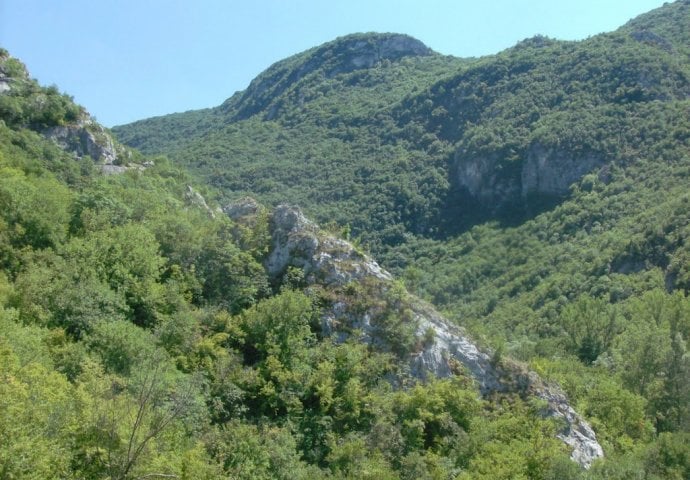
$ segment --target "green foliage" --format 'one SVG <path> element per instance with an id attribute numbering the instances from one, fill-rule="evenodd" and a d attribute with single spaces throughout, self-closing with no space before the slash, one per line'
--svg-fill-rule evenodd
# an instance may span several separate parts
<path id="1" fill-rule="evenodd" d="M 373 321 L 376 334 L 390 347 L 393 352 L 402 357 L 414 351 L 417 346 L 417 340 L 415 336 L 417 326 L 413 312 L 409 307 L 407 291 L 402 283 L 395 283 L 385 292 L 377 292 L 383 302 L 381 313 L 375 316 Z"/>
<path id="2" fill-rule="evenodd" d="M 599 35 L 581 42 L 561 42 L 542 37 L 531 38 L 499 54 L 469 61 L 432 54 L 382 61 L 369 68 L 352 69 L 347 62 L 348 43 L 359 37 L 346 37 L 279 62 L 258 77 L 246 91 L 237 94 L 216 108 L 145 120 L 113 129 L 124 142 L 152 153 L 166 153 L 224 191 L 226 198 L 250 194 L 271 205 L 287 201 L 302 206 L 308 214 L 324 224 L 350 225 L 354 236 L 397 268 L 399 253 L 389 248 L 407 243 L 411 237 L 446 238 L 492 216 L 510 222 L 529 217 L 567 195 L 566 191 L 529 195 L 523 182 L 524 166 L 541 153 L 559 158 L 581 177 L 605 164 L 629 165 L 645 158 L 675 163 L 683 157 L 688 136 L 687 101 L 689 72 L 683 39 L 688 28 L 687 4 L 679 1 L 645 17 L 644 27 L 626 26 L 615 32 Z M 470 180 L 491 191 L 476 198 L 467 194 L 459 177 L 465 166 L 478 164 L 489 164 L 489 170 Z M 384 42 L 387 35 L 363 35 L 362 44 Z"/>
<path id="3" fill-rule="evenodd" d="M 294 438 L 287 430 L 275 427 L 260 429 L 255 426 L 244 424 L 235 420 L 227 423 L 217 434 L 217 438 L 213 446 L 215 456 L 223 466 L 224 472 L 232 478 L 252 480 L 257 479 L 306 479 L 319 478 L 323 475 L 317 469 L 311 468 L 301 461 L 297 452 Z"/>
<path id="4" fill-rule="evenodd" d="M 76 238 L 66 245 L 63 254 L 67 261 L 76 264 L 82 263 L 84 269 L 89 268 L 99 273 L 98 279 L 124 298 L 129 308 L 129 315 L 134 322 L 143 326 L 150 326 L 156 323 L 156 314 L 163 292 L 159 280 L 166 259 L 159 256 L 159 247 L 153 234 L 141 225 L 128 224 L 120 227 L 115 227 L 87 235 L 82 238 Z"/>
<path id="5" fill-rule="evenodd" d="M 563 468 L 564 447 L 553 437 L 554 425 L 536 420 L 530 416 L 515 415 L 514 410 L 529 409 L 529 406 L 518 404 L 515 409 L 511 408 L 509 413 L 499 409 L 494 413 L 495 421 L 483 423 L 474 439 L 473 447 L 475 451 L 469 462 L 469 468 L 458 478 L 499 478 L 503 479 L 522 478 L 552 478 L 555 471 L 560 471 L 567 474 L 569 478 L 576 478 L 577 470 Z"/>
<path id="6" fill-rule="evenodd" d="M 154 355 L 154 343 L 147 331 L 143 332 L 130 322 L 122 320 L 98 323 L 93 326 L 93 330 L 86 340 L 91 350 L 100 357 L 101 363 L 107 372 L 121 375 L 130 376 L 135 368 L 139 369 L 146 360 Z"/>
<path id="7" fill-rule="evenodd" d="M 386 59 L 368 68 L 352 68 L 345 46 L 350 39 L 369 47 L 390 37 L 361 35 L 331 43 L 276 64 L 247 89 L 216 109 L 169 116 L 118 129 L 123 138 L 156 152 L 169 152 L 173 162 L 159 156 L 148 170 L 106 177 L 97 174 L 90 159 L 78 161 L 41 135 L 48 128 L 76 123 L 85 113 L 54 87 L 42 88 L 28 78 L 22 64 L 0 50 L 0 68 L 11 77 L 11 90 L 0 98 L 0 478 L 384 478 L 677 479 L 688 477 L 690 299 L 685 296 L 689 288 L 688 125 L 687 2 L 677 2 L 635 20 L 618 31 L 575 43 L 536 37 L 494 56 L 473 60 L 452 59 L 435 54 Z M 507 393 L 483 400 L 476 386 L 462 375 L 421 384 L 406 376 L 407 359 L 433 332 L 418 341 L 407 287 L 426 297 L 496 350 L 495 363 L 514 355 L 563 388 L 576 409 L 592 423 L 607 455 L 588 471 L 579 470 L 555 434 L 563 425 L 542 419 L 543 404 Z M 263 265 L 272 242 L 268 209 L 237 224 L 217 212 L 217 202 L 249 193 L 271 204 L 290 201 L 373 249 L 406 282 L 383 287 L 355 283 L 333 291 L 306 285 L 305 271 L 293 269 L 270 281 Z M 538 150 L 571 159 L 576 168 L 595 157 L 606 168 L 583 172 L 564 198 L 521 195 L 522 168 Z M 357 331 L 340 343 L 322 336 L 319 302 L 343 300 L 351 313 L 368 311 L 380 344 L 359 344 Z M 462 166 L 483 158 L 492 162 L 492 188 L 508 193 L 491 201 L 469 197 L 456 180 Z M 213 186 L 201 188 L 183 168 L 186 164 Z"/>
<path id="8" fill-rule="evenodd" d="M 244 344 L 247 349 L 247 357 L 250 364 L 256 360 L 262 361 L 272 357 L 287 368 L 291 367 L 290 361 L 299 359 L 301 350 L 314 338 L 309 327 L 316 319 L 316 313 L 311 299 L 305 295 L 299 292 L 287 290 L 271 298 L 261 302 L 242 313 L 238 322 L 244 333 Z"/>
<path id="9" fill-rule="evenodd" d="M 76 121 L 82 113 L 82 109 L 74 103 L 72 98 L 64 94 L 61 94 L 56 86 L 44 87 L 39 86 L 35 81 L 30 79 L 24 65 L 18 60 L 9 56 L 4 50 L 0 55 L 0 68 L 9 80 L 10 87 L 9 92 L 4 92 L 0 97 L 0 117 L 6 124 L 14 127 L 25 126 L 30 126 L 34 128 L 42 128 L 60 125 Z"/>
<path id="10" fill-rule="evenodd" d="M 79 414 L 75 404 L 74 392 L 65 378 L 50 368 L 33 361 L 22 364 L 10 345 L 3 338 L 0 342 L 0 411 L 0 429 L 3 433 L 0 443 L 0 471 L 4 478 L 54 478 L 69 475 L 70 469 L 69 440 L 71 435 L 78 426 Z"/>
<path id="11" fill-rule="evenodd" d="M 646 462 L 647 470 L 658 478 L 678 479 L 687 478 L 690 474 L 690 450 L 688 440 L 690 440 L 687 433 L 683 433 L 673 434 L 665 433 L 660 436 L 656 445 L 650 449 Z"/>
<path id="12" fill-rule="evenodd" d="M 3 167 L 0 171 L 0 210 L 3 214 L 0 218 L 0 232 L 3 242 L 16 249 L 28 246 L 35 249 L 41 249 L 56 246 L 64 240 L 66 235 L 65 223 L 69 216 L 68 210 L 71 199 L 71 194 L 65 187 L 51 178 L 29 177 L 19 170 Z M 11 266 L 11 259 L 5 259 L 5 266 Z"/>
<path id="13" fill-rule="evenodd" d="M 585 296 L 566 306 L 561 315 L 562 325 L 568 336 L 571 348 L 581 361 L 590 364 L 609 348 L 619 328 L 618 314 L 615 308 L 603 299 L 598 300 Z"/>

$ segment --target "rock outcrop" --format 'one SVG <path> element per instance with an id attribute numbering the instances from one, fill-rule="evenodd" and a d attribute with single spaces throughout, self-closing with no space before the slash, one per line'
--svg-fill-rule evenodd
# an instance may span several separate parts
<path id="1" fill-rule="evenodd" d="M 452 360 L 458 361 L 469 371 L 479 384 L 481 392 L 485 395 L 495 392 L 518 390 L 537 397 L 546 402 L 545 416 L 561 420 L 565 426 L 557 436 L 572 449 L 571 458 L 584 467 L 589 467 L 594 460 L 603 456 L 603 452 L 590 425 L 575 412 L 568 402 L 567 397 L 557 386 L 547 384 L 533 372 L 526 371 L 518 365 L 511 362 L 493 362 L 490 354 L 477 347 L 460 328 L 451 324 L 432 308 L 418 304 L 415 309 L 415 315 L 418 322 L 417 336 L 422 339 L 430 328 L 434 333 L 434 343 L 425 345 L 423 349 L 413 357 L 412 363 L 414 375 L 423 378 L 430 373 L 438 377 L 446 377 L 453 374 Z"/>
<path id="2" fill-rule="evenodd" d="M 490 209 L 498 209 L 503 205 L 522 201 L 529 195 L 536 194 L 554 197 L 562 197 L 568 194 L 571 186 L 589 173 L 598 171 L 606 166 L 606 159 L 595 152 L 581 152 L 576 154 L 562 149 L 549 147 L 534 142 L 526 152 L 524 159 L 510 168 L 501 165 L 501 159 L 498 155 L 466 158 L 459 154 L 456 157 L 456 183 L 472 197 Z"/>
<path id="3" fill-rule="evenodd" d="M 14 62 L 14 68 L 7 63 L 11 58 L 8 52 L 0 47 L 0 94 L 8 92 L 12 89 L 12 83 L 17 81 L 17 77 L 20 81 L 24 81 L 28 80 L 29 76 L 25 66 L 19 62 Z"/>
<path id="4" fill-rule="evenodd" d="M 299 267 L 303 270 L 308 283 L 317 283 L 328 286 L 343 286 L 353 281 L 368 277 L 386 281 L 392 280 L 391 275 L 380 267 L 374 260 L 359 251 L 350 243 L 331 235 L 324 234 L 316 224 L 306 218 L 299 209 L 281 204 L 272 215 L 272 232 L 273 244 L 266 265 L 269 275 L 276 276 L 284 272 L 287 266 Z"/>
<path id="5" fill-rule="evenodd" d="M 398 310 L 395 314 L 406 321 L 416 339 L 413 351 L 405 353 L 412 375 L 422 381 L 430 376 L 445 377 L 454 375 L 459 364 L 476 379 L 482 394 L 487 395 L 497 392 L 514 392 L 538 397 L 545 402 L 544 416 L 561 420 L 564 426 L 557 436 L 572 449 L 572 459 L 587 469 L 595 459 L 603 457 L 603 452 L 590 425 L 576 413 L 558 387 L 547 384 L 534 373 L 510 360 L 496 362 L 491 353 L 477 346 L 460 327 L 453 325 L 426 303 L 406 293 L 404 298 L 389 302 L 388 306 Z M 275 209 L 271 218 L 272 246 L 265 265 L 271 276 L 278 278 L 291 266 L 302 270 L 307 284 L 322 286 L 336 292 L 345 292 L 354 285 L 366 285 L 369 290 L 383 295 L 395 289 L 395 283 L 391 275 L 379 266 L 375 260 L 361 252 L 350 243 L 320 230 L 316 224 L 306 218 L 298 208 L 282 205 Z M 377 322 L 381 312 L 380 301 L 368 305 L 361 298 L 361 290 L 353 288 L 354 293 L 348 298 L 347 294 L 335 295 L 336 299 L 323 313 L 323 329 L 325 334 L 332 335 L 341 340 L 356 331 L 364 340 L 385 348 L 390 345 L 391 340 L 385 336 Z M 223 210 L 236 220 L 241 221 L 251 216 L 255 203 L 245 200 L 236 205 L 227 207 Z"/>
<path id="6" fill-rule="evenodd" d="M 11 88 L 10 83 L 10 79 L 0 68 L 0 94 L 9 91 Z"/>
<path id="7" fill-rule="evenodd" d="M 114 140 L 110 133 L 102 126 L 83 108 L 75 104 L 72 99 L 60 94 L 56 87 L 43 88 L 38 85 L 37 81 L 31 78 L 25 65 L 16 59 L 11 57 L 7 51 L 0 47 L 0 95 L 9 95 L 16 103 L 14 108 L 18 113 L 10 115 L 2 120 L 13 122 L 21 127 L 33 130 L 54 142 L 61 148 L 78 159 L 89 157 L 99 166 L 104 174 L 118 174 L 130 169 L 144 169 L 148 165 L 128 164 L 132 152 Z M 41 110 L 51 111 L 51 105 L 57 110 L 64 110 L 63 115 L 47 114 Z M 32 112 L 33 117 L 26 113 Z"/>
<path id="8" fill-rule="evenodd" d="M 110 166 L 118 166 L 121 160 L 118 155 L 114 140 L 100 125 L 92 121 L 88 120 L 79 122 L 73 125 L 56 126 L 46 129 L 43 133 L 46 137 L 54 141 L 62 148 L 73 153 L 80 158 L 87 156 L 91 157 L 94 161 L 100 164 Z"/>
<path id="9" fill-rule="evenodd" d="M 398 34 L 391 34 L 371 35 L 367 37 L 349 36 L 332 42 L 336 47 L 326 52 L 320 52 L 322 55 L 315 55 L 315 61 L 320 63 L 336 54 L 340 60 L 329 66 L 326 77 L 331 77 L 341 73 L 372 67 L 382 60 L 389 60 L 394 61 L 407 56 L 421 56 L 431 54 L 431 50 L 420 41 L 406 35 Z"/>
<path id="10" fill-rule="evenodd" d="M 554 148 L 549 148 L 537 143 L 530 147 L 521 172 L 521 191 L 523 196 L 533 193 L 562 196 L 566 194 L 572 184 L 578 181 L 587 174 L 602 167 L 606 163 L 601 155 L 591 152 L 575 155 L 569 152 Z"/>
<path id="11" fill-rule="evenodd" d="M 394 61 L 407 57 L 432 55 L 433 51 L 420 41 L 407 35 L 387 33 L 368 33 L 344 36 L 321 46 L 294 56 L 273 65 L 251 82 L 245 91 L 230 98 L 219 108 L 223 111 L 231 111 L 236 120 L 244 119 L 261 112 L 269 119 L 274 118 L 279 110 L 280 103 L 279 98 L 286 92 L 290 91 L 293 98 L 300 98 L 299 85 L 302 80 L 311 76 L 318 78 L 333 78 L 337 75 L 374 67 L 385 60 Z"/>
<path id="12" fill-rule="evenodd" d="M 184 197 L 187 203 L 192 206 L 200 209 L 206 211 L 210 218 L 215 218 L 217 212 L 209 206 L 204 196 L 191 186 L 191 185 L 187 185 L 187 188 L 184 194 Z"/>
<path id="13" fill-rule="evenodd" d="M 506 203 L 521 199 L 520 194 L 521 190 L 520 179 L 515 175 L 511 175 L 498 167 L 501 159 L 497 154 L 483 157 L 474 157 L 469 159 L 461 158 L 456 158 L 456 184 L 482 205 L 497 210 Z"/>

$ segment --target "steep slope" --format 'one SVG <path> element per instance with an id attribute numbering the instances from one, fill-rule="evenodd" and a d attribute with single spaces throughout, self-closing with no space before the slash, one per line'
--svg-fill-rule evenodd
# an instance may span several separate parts
<path id="1" fill-rule="evenodd" d="M 359 87 L 357 77 L 346 74 L 356 72 L 361 74 L 373 68 L 377 68 L 405 58 L 416 64 L 396 73 L 384 72 L 377 78 L 371 78 L 368 87 L 375 87 L 372 97 L 396 99 L 409 87 L 404 84 L 409 77 L 420 76 L 422 80 L 428 67 L 425 60 L 438 65 L 438 56 L 416 39 L 400 34 L 357 34 L 344 37 L 278 62 L 257 77 L 244 92 L 238 92 L 216 108 L 173 114 L 135 122 L 130 126 L 122 126 L 114 128 L 125 142 L 147 153 L 166 152 L 180 148 L 193 139 L 216 131 L 225 124 L 258 116 L 266 121 L 281 117 L 289 110 L 305 106 L 329 93 L 339 93 L 347 83 L 340 81 L 328 82 L 344 75 L 350 78 L 350 87 Z M 372 100 L 352 95 L 356 103 L 370 104 Z M 411 75 L 403 72 L 416 72 Z M 389 88 L 383 88 L 386 82 Z"/>
<path id="2" fill-rule="evenodd" d="M 302 105 L 310 101 L 309 87 L 316 83 L 356 71 L 370 69 L 384 62 L 394 62 L 404 58 L 430 56 L 433 52 L 421 42 L 408 36 L 396 34 L 360 35 L 347 36 L 275 64 L 251 83 L 245 92 L 228 100 L 221 106 L 221 110 L 229 113 L 232 121 L 243 120 L 260 113 L 266 121 L 280 117 L 286 107 L 283 103 L 297 100 Z"/>
<path id="3" fill-rule="evenodd" d="M 557 390 L 508 361 L 483 352 L 430 308 L 412 297 L 379 266 L 350 243 L 324 232 L 294 209 L 285 207 L 270 211 L 254 202 L 227 206 L 224 211 L 205 199 L 184 172 L 160 161 L 113 173 L 73 143 L 60 141 L 48 129 L 63 127 L 78 132 L 88 114 L 55 89 L 44 89 L 23 75 L 11 77 L 0 97 L 3 112 L 0 121 L 0 332 L 0 431 L 0 471 L 10 478 L 306 478 L 489 478 L 535 474 L 549 477 L 565 471 L 575 479 L 582 471 L 568 456 L 587 466 L 602 455 L 593 433 Z M 76 114 L 45 117 L 45 104 Z M 19 62 L 4 54 L 2 68 L 17 69 Z"/>
<path id="4" fill-rule="evenodd" d="M 400 35 L 366 34 L 345 37 L 278 63 L 257 78 L 246 92 L 236 94 L 223 105 L 206 114 L 193 114 L 198 122 L 192 122 L 192 114 L 177 114 L 114 129 L 122 140 L 147 152 L 170 152 L 159 132 L 169 135 L 177 122 L 184 123 L 183 133 L 176 137 L 174 150 L 186 153 L 171 157 L 196 171 L 202 171 L 210 183 L 235 197 L 252 193 L 273 206 L 287 200 L 301 205 L 320 220 L 352 225 L 355 233 L 375 231 L 375 225 L 391 225 L 391 242 L 400 237 L 399 218 L 403 211 L 407 223 L 416 222 L 415 230 L 425 231 L 432 228 L 431 218 L 446 179 L 440 164 L 417 154 L 413 159 L 402 145 L 396 146 L 380 137 L 389 128 L 395 130 L 389 113 L 391 106 L 406 96 L 421 90 L 447 72 L 452 71 L 468 62 L 434 54 L 415 40 Z M 408 49 L 406 55 L 372 53 L 386 51 L 393 40 Z M 364 194 L 380 198 L 380 202 L 363 202 Z M 417 186 L 417 175 L 426 179 L 426 186 Z M 393 179 L 392 165 L 398 165 Z M 201 162 L 207 166 L 197 170 Z M 271 92 L 280 94 L 271 98 Z"/>
<path id="5" fill-rule="evenodd" d="M 462 367 L 476 380 L 483 395 L 511 392 L 538 398 L 545 402 L 544 417 L 562 420 L 564 425 L 558 435 L 572 450 L 571 458 L 587 469 L 604 454 L 590 425 L 575 412 L 562 392 L 554 385 L 546 385 L 537 375 L 510 361 L 497 361 L 477 346 L 462 329 L 452 325 L 430 306 L 403 291 L 397 293 L 397 298 L 383 310 L 379 304 L 380 300 L 389 298 L 396 287 L 390 274 L 384 270 L 372 259 L 356 250 L 352 244 L 320 230 L 318 226 L 304 217 L 299 209 L 282 204 L 271 214 L 272 244 L 266 263 L 268 274 L 274 278 L 284 275 L 288 267 L 298 268 L 307 285 L 324 288 L 328 299 L 321 314 L 322 332 L 343 342 L 353 335 L 371 345 L 395 352 L 410 364 L 412 375 L 420 379 L 454 377 Z M 235 221 L 251 225 L 261 208 L 253 201 L 245 199 L 242 203 L 227 206 L 225 210 Z M 391 326 L 390 316 L 398 317 Z"/>
<path id="6" fill-rule="evenodd" d="M 78 160 L 88 157 L 106 173 L 119 173 L 131 168 L 141 168 L 141 165 L 127 165 L 136 160 L 134 153 L 119 143 L 81 107 L 73 103 L 72 98 L 59 92 L 57 88 L 53 86 L 46 88 L 39 86 L 35 80 L 31 79 L 24 65 L 16 59 L 12 58 L 6 50 L 0 48 L 0 115 L 6 126 L 14 128 L 28 128 L 55 142 L 64 150 L 70 152 Z"/>
<path id="7" fill-rule="evenodd" d="M 472 68 L 432 86 L 428 95 L 403 102 L 397 116 L 408 122 L 422 123 L 427 131 L 436 132 L 439 139 L 453 145 L 450 168 L 456 184 L 484 207 L 496 211 L 532 195 L 562 197 L 568 193 L 570 185 L 586 174 L 612 164 L 627 165 L 645 155 L 651 141 L 642 133 L 663 121 L 663 111 L 677 109 L 690 95 L 690 70 L 684 48 L 676 49 L 674 45 L 685 45 L 690 21 L 687 3 L 677 2 L 614 32 L 575 43 L 558 42 L 538 37 L 527 40 L 493 58 L 484 59 Z"/>
<path id="8" fill-rule="evenodd" d="M 613 163 L 626 165 L 647 154 L 649 144 L 663 141 L 651 138 L 642 146 L 640 133 L 665 122 L 663 110 L 676 108 L 690 93 L 687 55 L 683 47 L 688 24 L 688 3 L 676 1 L 611 33 L 599 35 L 581 42 L 561 42 L 541 37 L 529 39 L 497 55 L 470 61 L 432 55 L 378 61 L 351 72 L 334 67 L 345 58 L 352 62 L 358 56 L 347 48 L 350 42 L 384 43 L 386 36 L 367 35 L 340 39 L 277 64 L 210 114 L 180 114 L 113 129 L 126 142 L 150 152 L 165 153 L 199 173 L 230 196 L 251 193 L 274 205 L 286 200 L 299 204 L 318 220 L 347 224 L 377 253 L 402 242 L 410 234 L 433 238 L 460 231 L 485 218 L 524 219 L 568 195 L 570 185 L 586 174 Z M 189 120 L 174 144 L 166 143 L 173 123 Z"/>
<path id="9" fill-rule="evenodd" d="M 327 78 L 323 68 L 301 78 L 247 117 L 233 117 L 233 107 L 252 98 L 239 93 L 226 103 L 227 110 L 213 109 L 216 121 L 202 112 L 197 114 L 199 130 L 172 145 L 157 131 L 160 120 L 150 120 L 116 129 L 124 137 L 132 134 L 194 170 L 230 198 L 250 192 L 273 206 L 285 201 L 299 204 L 309 216 L 358 240 L 376 253 L 384 268 L 403 279 L 407 288 L 434 304 L 453 325 L 463 325 L 480 344 L 492 344 L 499 359 L 504 353 L 525 363 L 544 378 L 562 385 L 575 410 L 588 417 L 608 460 L 593 464 L 593 478 L 629 478 L 644 471 L 651 478 L 683 478 L 689 474 L 684 462 L 690 419 L 690 300 L 690 238 L 687 189 L 690 166 L 690 60 L 689 56 L 690 2 L 678 0 L 629 22 L 618 30 L 578 42 L 563 42 L 536 36 L 494 56 L 463 61 L 436 55 L 412 56 Z M 296 71 L 310 56 L 297 56 L 284 72 Z M 396 349 L 415 343 L 402 331 Z M 181 113 L 167 119 L 182 122 L 192 117 Z"/>

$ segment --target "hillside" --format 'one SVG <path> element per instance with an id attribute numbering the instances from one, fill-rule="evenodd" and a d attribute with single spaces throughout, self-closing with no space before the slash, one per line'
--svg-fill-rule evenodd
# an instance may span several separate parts
<path id="1" fill-rule="evenodd" d="M 0 49 L 0 342 L 0 470 L 3 478 L 87 478 L 91 479 L 340 478 L 579 478 L 593 462 L 601 463 L 602 449 L 586 419 L 576 413 L 558 387 L 505 356 L 477 346 L 464 332 L 414 296 L 359 248 L 310 222 L 295 207 L 283 206 L 270 210 L 249 199 L 221 205 L 209 200 L 218 194 L 161 157 L 146 157 L 119 144 L 79 106 L 56 88 L 37 85 L 19 61 Z M 675 468 L 675 461 L 653 461 L 655 443 L 647 454 L 652 469 Z"/>
<path id="2" fill-rule="evenodd" d="M 147 120 L 113 129 L 121 140 L 148 153 L 164 153 L 197 172 L 232 198 L 250 193 L 273 205 L 287 200 L 300 205 L 319 221 L 347 225 L 377 254 L 405 241 L 408 235 L 437 238 L 455 233 L 488 218 L 523 220 L 567 195 L 569 185 L 591 171 L 612 163 L 620 164 L 648 155 L 636 129 L 658 131 L 665 119 L 653 117 L 669 107 L 683 114 L 688 93 L 687 5 L 678 1 L 612 32 L 580 42 L 560 42 L 537 36 L 494 56 L 468 61 L 426 52 L 381 61 L 342 73 L 335 66 L 345 58 L 355 61 L 358 54 L 348 46 L 356 42 L 380 44 L 389 36 L 370 34 L 343 38 L 280 62 L 258 77 L 246 91 L 237 94 L 217 108 Z M 661 143 L 661 139 L 651 137 L 647 143 Z M 664 106 L 650 111 L 660 101 Z M 649 124 L 634 120 L 641 117 Z"/>
<path id="3" fill-rule="evenodd" d="M 373 252 L 385 268 L 404 280 L 405 286 L 430 302 L 500 354 L 519 359 L 544 376 L 562 384 L 575 407 L 590 419 L 608 459 L 592 468 L 594 477 L 627 478 L 645 470 L 647 478 L 683 478 L 688 475 L 686 443 L 690 424 L 690 365 L 687 352 L 690 335 L 688 180 L 690 173 L 690 1 L 677 1 L 634 19 L 615 31 L 572 43 L 536 36 L 498 54 L 476 59 L 459 59 L 436 54 L 408 37 L 390 34 L 360 34 L 341 38 L 278 63 L 217 108 L 145 120 L 113 129 L 120 140 L 150 153 L 162 153 L 217 189 L 220 201 L 252 195 L 271 206 L 287 201 L 300 205 L 307 214 Z M 393 40 L 401 49 L 389 58 L 372 54 Z M 653 458 L 677 459 L 674 467 L 650 467 Z"/>

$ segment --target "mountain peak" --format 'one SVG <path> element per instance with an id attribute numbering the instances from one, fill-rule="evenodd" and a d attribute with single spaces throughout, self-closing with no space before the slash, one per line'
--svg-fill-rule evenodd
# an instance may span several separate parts
<path id="1" fill-rule="evenodd" d="M 325 60 L 331 56 L 335 55 L 341 60 L 336 68 L 330 72 L 332 75 L 361 68 L 369 68 L 386 59 L 394 61 L 407 56 L 423 56 L 432 54 L 432 50 L 420 41 L 408 35 L 389 33 L 366 33 L 348 35 L 337 39 L 324 45 L 317 50 L 315 57 Z"/>
<path id="2" fill-rule="evenodd" d="M 408 35 L 392 33 L 357 33 L 344 36 L 276 63 L 258 76 L 240 96 L 232 97 L 223 105 L 224 109 L 236 108 L 236 119 L 247 118 L 266 108 L 270 103 L 305 77 L 315 74 L 328 78 L 332 78 L 338 75 L 374 67 L 385 61 L 393 62 L 408 57 L 428 56 L 435 53 L 422 42 Z"/>
<path id="3" fill-rule="evenodd" d="M 680 0 L 672 3 L 666 3 L 660 7 L 637 17 L 631 20 L 618 30 L 627 31 L 635 41 L 656 46 L 669 53 L 674 51 L 681 54 L 690 55 L 690 50 L 688 46 L 690 42 L 690 0 Z"/>

